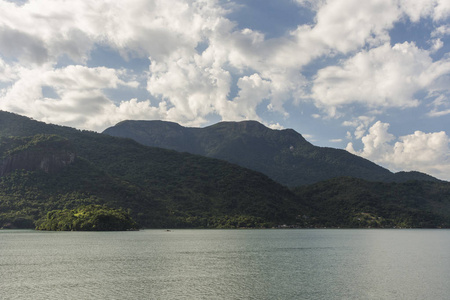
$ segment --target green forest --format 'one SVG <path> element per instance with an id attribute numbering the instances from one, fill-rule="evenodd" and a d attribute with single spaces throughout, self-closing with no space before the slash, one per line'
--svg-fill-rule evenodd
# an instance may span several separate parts
<path id="1" fill-rule="evenodd" d="M 39 230 L 62 231 L 116 231 L 137 230 L 138 226 L 137 225 L 128 212 L 126 212 L 121 209 L 112 209 L 106 206 L 96 205 L 90 204 L 92 205 L 82 206 L 71 210 L 67 209 L 59 210 L 54 210 L 47 213 L 46 216 L 40 219 L 36 223 L 36 229 Z"/>
<path id="2" fill-rule="evenodd" d="M 368 160 L 341 149 L 314 146 L 306 140 L 303 136 L 292 129 L 277 130 L 271 129 L 256 121 L 222 122 L 203 128 L 196 128 L 184 127 L 176 123 L 161 121 L 136 121 L 128 120 L 106 129 L 104 133 L 113 136 L 130 138 L 144 145 L 169 149 L 225 160 L 253 170 L 261 172 L 280 184 L 293 188 L 298 186 L 316 183 L 338 177 L 353 177 L 371 181 L 394 182 L 404 182 L 410 180 L 416 180 L 437 181 L 437 179 L 421 172 L 404 172 L 394 173 Z"/>
<path id="3" fill-rule="evenodd" d="M 33 228 L 59 230 L 81 230 L 84 221 L 73 218 L 79 209 L 106 207 L 102 212 L 125 212 L 140 228 L 260 228 L 283 227 L 313 228 L 318 227 L 346 227 L 350 228 L 369 227 L 425 227 L 429 228 L 450 227 L 450 183 L 441 181 L 413 180 L 402 182 L 381 182 L 345 177 L 334 178 L 309 185 L 289 188 L 276 182 L 262 173 L 221 160 L 159 148 L 141 145 L 133 140 L 39 122 L 17 115 L 0 111 L 0 228 Z M 60 220 L 68 220 L 60 227 Z M 89 219 L 88 223 L 95 224 L 94 219 Z"/>

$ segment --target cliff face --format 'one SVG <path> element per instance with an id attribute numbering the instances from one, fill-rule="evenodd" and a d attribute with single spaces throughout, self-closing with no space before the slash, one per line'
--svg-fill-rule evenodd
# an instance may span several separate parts
<path id="1" fill-rule="evenodd" d="M 27 150 L 7 157 L 0 162 L 0 177 L 8 174 L 16 170 L 22 169 L 28 171 L 35 171 L 40 170 L 51 174 L 56 173 L 66 166 L 74 162 L 76 158 L 76 154 L 73 152 L 65 150 L 53 151 L 39 151 Z"/>

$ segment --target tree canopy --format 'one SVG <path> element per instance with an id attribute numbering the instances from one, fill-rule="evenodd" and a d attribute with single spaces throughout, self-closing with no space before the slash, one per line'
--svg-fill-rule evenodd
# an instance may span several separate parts
<path id="1" fill-rule="evenodd" d="M 113 209 L 103 205 L 88 205 L 73 209 L 55 210 L 48 212 L 46 216 L 38 221 L 37 224 L 36 229 L 41 230 L 64 231 L 116 231 L 135 230 L 139 228 L 131 217 L 129 213 L 121 209 Z"/>

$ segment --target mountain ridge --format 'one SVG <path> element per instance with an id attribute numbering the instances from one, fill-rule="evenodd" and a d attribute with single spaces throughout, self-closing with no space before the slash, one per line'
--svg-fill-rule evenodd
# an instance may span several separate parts
<path id="1" fill-rule="evenodd" d="M 107 129 L 102 133 L 114 136 L 130 138 L 144 145 L 169 149 L 181 152 L 186 152 L 224 160 L 261 172 L 280 183 L 291 187 L 310 184 L 337 177 L 348 176 L 373 181 L 396 182 L 404 182 L 410 180 L 421 180 L 440 181 L 430 175 L 418 172 L 406 172 L 394 173 L 364 158 L 352 154 L 342 149 L 314 146 L 299 133 L 292 129 L 273 130 L 256 121 L 226 122 L 221 122 L 202 128 L 184 127 L 174 122 L 156 121 L 136 121 L 130 120 L 121 122 Z"/>

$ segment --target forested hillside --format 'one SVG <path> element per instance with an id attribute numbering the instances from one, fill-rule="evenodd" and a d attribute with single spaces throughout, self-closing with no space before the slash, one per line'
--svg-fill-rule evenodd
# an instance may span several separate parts
<path id="1" fill-rule="evenodd" d="M 311 228 L 320 227 L 430 227 L 450 227 L 450 182 L 409 180 L 401 183 L 368 181 L 349 177 L 340 177 L 291 189 L 277 183 L 261 173 L 221 160 L 159 148 L 145 146 L 132 140 L 38 122 L 25 117 L 0 111 L 0 228 L 33 228 L 37 225 L 42 229 L 75 230 L 95 225 L 97 229 L 114 228 L 119 224 L 115 220 L 126 220 L 116 210 L 128 213 L 142 228 L 204 228 L 285 227 Z M 79 215 L 93 207 L 108 207 L 83 219 Z M 265 144 L 269 137 L 264 134 L 262 140 L 255 138 L 245 149 L 256 149 L 260 140 Z M 238 139 L 236 152 L 251 158 L 239 145 L 249 140 Z M 260 127 L 258 123 L 238 123 L 237 132 L 242 135 L 241 125 Z M 299 138 L 294 132 L 288 130 L 285 145 L 292 145 L 289 136 Z M 207 148 L 218 153 L 224 149 L 211 143 Z M 281 142 L 277 132 L 266 131 L 273 134 L 274 144 Z M 292 147 L 312 147 L 301 140 Z M 97 216 L 106 219 L 106 225 L 99 225 Z M 418 174 L 404 173 L 405 180 Z M 230 134 L 227 124 L 222 139 Z M 246 128 L 252 133 L 256 128 Z M 59 224 L 65 220 L 69 220 L 67 224 Z M 111 214 L 103 213 L 110 210 Z"/>
<path id="2" fill-rule="evenodd" d="M 307 186 L 296 188 L 295 192 L 301 200 L 309 203 L 311 215 L 307 216 L 305 221 L 320 227 L 348 227 L 352 228 L 383 227 L 391 228 L 396 227 L 450 227 L 450 182 L 412 181 L 397 183 L 370 182 L 355 178 L 341 177 Z"/>
<path id="3" fill-rule="evenodd" d="M 309 184 L 337 177 L 348 176 L 373 181 L 396 182 L 402 182 L 410 180 L 429 180 L 436 181 L 436 179 L 423 173 L 415 172 L 396 174 L 361 157 L 351 154 L 345 150 L 315 146 L 308 142 L 298 133 L 291 129 L 281 130 L 272 130 L 255 121 L 231 122 L 223 122 L 204 128 L 193 128 L 183 127 L 175 123 L 159 121 L 124 121 L 104 131 L 108 135 L 131 138 L 144 145 L 166 148 L 182 152 L 187 152 L 225 160 L 263 173 L 281 184 L 292 187 Z"/>
<path id="4" fill-rule="evenodd" d="M 43 123 L 5 112 L 0 112 L 0 137 L 2 166 L 11 160 L 12 155 L 26 149 L 28 154 L 20 164 L 21 168 L 9 170 L 8 174 L 0 178 L 0 225 L 10 223 L 14 226 L 28 226 L 51 210 L 58 209 L 72 209 L 81 205 L 94 204 L 106 204 L 112 207 L 130 209 L 132 215 L 142 227 L 202 227 L 271 226 L 278 223 L 293 222 L 298 205 L 292 192 L 261 174 L 226 162 L 194 155 L 144 146 L 130 140 Z M 44 156 L 36 155 L 42 152 L 39 143 L 32 142 L 48 135 L 52 135 L 51 140 L 64 140 L 76 157 L 73 162 L 54 172 L 49 172 L 42 168 L 35 168 L 33 160 L 28 161 L 28 157 L 40 157 L 44 161 L 50 159 L 59 160 L 60 149 L 47 147 Z"/>

